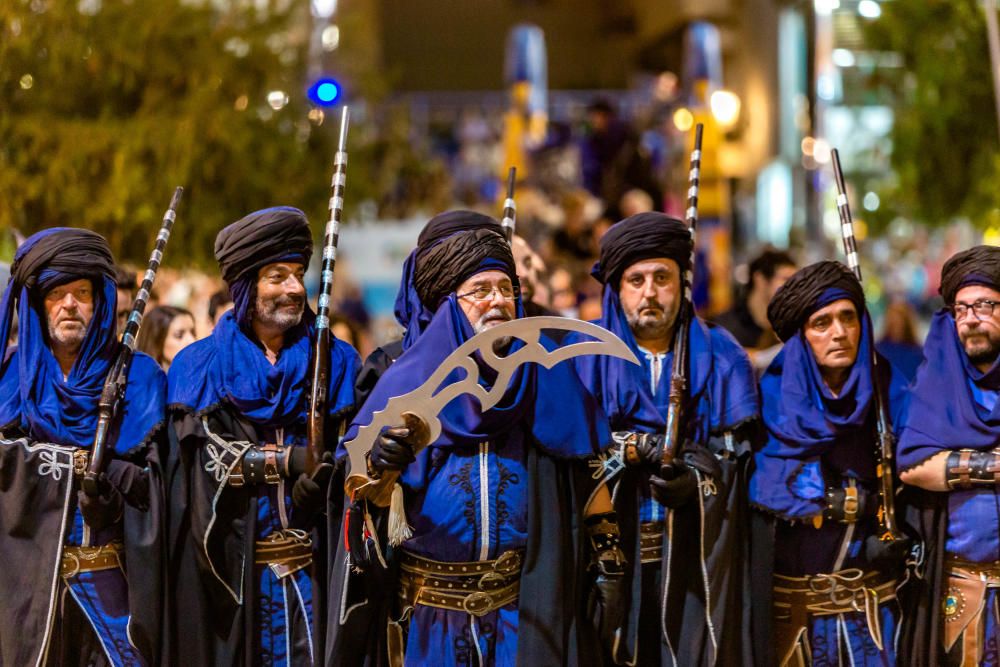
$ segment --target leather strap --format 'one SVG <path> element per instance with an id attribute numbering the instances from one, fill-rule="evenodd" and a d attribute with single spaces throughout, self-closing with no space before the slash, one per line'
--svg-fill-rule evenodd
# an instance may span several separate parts
<path id="1" fill-rule="evenodd" d="M 522 550 L 511 550 L 502 553 L 497 559 L 491 560 L 464 562 L 455 562 L 437 561 L 417 555 L 403 550 L 400 562 L 401 570 L 423 575 L 437 575 L 449 577 L 480 575 L 490 572 L 494 572 L 502 574 L 512 574 L 520 571 L 523 555 Z"/>
<path id="2" fill-rule="evenodd" d="M 640 524 L 640 558 L 642 564 L 659 563 L 662 561 L 662 555 L 664 531 L 664 526 L 663 522 L 644 522 Z"/>
<path id="3" fill-rule="evenodd" d="M 309 566 L 312 562 L 312 542 L 309 534 L 304 531 L 296 529 L 284 529 L 273 532 L 265 540 L 255 541 L 254 560 L 255 565 L 267 565 L 279 579 L 286 577 Z"/>
<path id="4" fill-rule="evenodd" d="M 967 489 L 975 487 L 995 487 L 1000 486 L 1000 454 L 997 450 L 985 451 L 978 451 L 967 449 L 950 452 L 947 459 L 946 470 L 946 481 L 951 489 Z"/>
<path id="5" fill-rule="evenodd" d="M 513 550 L 505 552 L 493 561 L 445 562 L 432 560 L 404 551 L 400 563 L 400 586 L 399 591 L 404 607 L 418 604 L 468 613 L 481 616 L 516 600 L 519 594 L 520 569 L 523 556 L 521 551 Z"/>
<path id="6" fill-rule="evenodd" d="M 123 550 L 123 543 L 115 541 L 98 547 L 68 546 L 63 548 L 60 570 L 60 575 L 65 578 L 69 578 L 81 573 L 98 571 L 119 568 L 124 570 L 121 554 Z"/>

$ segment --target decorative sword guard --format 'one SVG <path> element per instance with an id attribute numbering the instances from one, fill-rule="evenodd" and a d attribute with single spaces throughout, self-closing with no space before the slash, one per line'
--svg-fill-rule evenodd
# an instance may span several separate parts
<path id="1" fill-rule="evenodd" d="M 391 398 L 383 409 L 374 413 L 371 423 L 360 428 L 356 437 L 346 444 L 350 466 L 345 488 L 349 496 L 366 498 L 383 507 L 389 505 L 390 497 L 398 472 L 386 472 L 376 481 L 368 476 L 367 457 L 377 438 L 384 429 L 405 424 L 411 433 L 409 440 L 418 452 L 441 435 L 440 411 L 458 396 L 469 394 L 478 399 L 483 413 L 495 406 L 506 392 L 511 379 L 521 365 L 535 362 L 547 368 L 577 356 L 600 354 L 617 357 L 639 365 L 637 358 L 624 342 L 608 330 L 590 323 L 558 317 L 545 316 L 516 319 L 493 327 L 474 336 L 448 355 L 429 378 L 414 391 Z M 582 333 L 597 340 L 579 342 L 549 350 L 540 343 L 543 329 Z M 524 342 L 524 346 L 506 356 L 500 357 L 494 349 L 494 343 L 505 338 L 515 338 Z M 497 379 L 489 389 L 479 384 L 480 372 L 474 354 L 498 373 Z M 442 387 L 444 381 L 456 368 L 466 371 L 463 379 Z"/>

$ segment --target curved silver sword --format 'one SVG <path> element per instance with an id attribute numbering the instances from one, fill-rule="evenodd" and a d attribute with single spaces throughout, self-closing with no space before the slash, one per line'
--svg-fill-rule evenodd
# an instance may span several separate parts
<path id="1" fill-rule="evenodd" d="M 587 322 L 560 317 L 544 316 L 517 319 L 501 324 L 475 335 L 448 355 L 429 378 L 417 388 L 405 394 L 391 398 L 383 409 L 374 413 L 370 424 L 360 427 L 356 437 L 345 444 L 350 464 L 346 487 L 349 494 L 361 493 L 367 496 L 365 490 L 376 482 L 368 477 L 366 457 L 383 429 L 406 424 L 416 436 L 417 451 L 439 438 L 441 431 L 440 412 L 450 401 L 467 393 L 477 398 L 484 412 L 496 405 L 507 390 L 510 381 L 519 367 L 527 363 L 537 363 L 548 369 L 567 359 L 585 355 L 607 355 L 617 357 L 638 365 L 639 361 L 623 341 L 607 329 Z M 558 347 L 550 351 L 540 343 L 542 330 L 552 330 L 581 333 L 596 339 Z M 488 389 L 479 384 L 480 374 L 473 353 L 479 353 L 483 361 L 498 373 L 497 378 Z M 504 338 L 515 338 L 525 342 L 523 347 L 506 356 L 498 356 L 493 345 Z M 377 492 L 369 497 L 378 505 L 387 505 L 392 483 L 380 484 Z M 445 378 L 456 369 L 463 369 L 466 377 L 442 387 Z M 382 476 L 378 482 L 385 482 L 388 474 Z"/>

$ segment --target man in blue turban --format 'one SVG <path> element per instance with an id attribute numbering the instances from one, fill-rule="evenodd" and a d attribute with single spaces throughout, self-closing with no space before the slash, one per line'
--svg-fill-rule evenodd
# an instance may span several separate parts
<path id="1" fill-rule="evenodd" d="M 599 665 L 597 638 L 583 612 L 591 582 L 600 580 L 600 593 L 612 588 L 623 559 L 617 543 L 617 527 L 600 469 L 595 477 L 589 462 L 611 441 L 605 417 L 567 363 L 548 369 L 528 363 L 518 368 L 496 407 L 483 411 L 477 398 L 464 393 L 440 411 L 441 435 L 417 453 L 405 427 L 385 430 L 369 453 L 369 475 L 383 487 L 389 473 L 398 473 L 397 513 L 362 499 L 351 504 L 345 522 L 347 548 L 340 548 L 334 572 L 327 664 L 484 665 Z M 418 246 L 407 260 L 396 311 L 407 327 L 403 353 L 381 373 L 344 440 L 349 443 L 391 399 L 421 386 L 450 354 L 476 334 L 524 315 L 513 256 L 496 220 L 468 211 L 451 211 L 432 218 L 420 236 Z M 480 385 L 489 391 L 498 374 L 476 355 Z M 520 341 L 501 341 L 500 355 L 518 348 Z M 443 382 L 450 385 L 465 372 L 455 369 Z M 404 529 L 392 520 L 405 519 Z"/>
<path id="2" fill-rule="evenodd" d="M 643 365 L 638 366 L 610 357 L 581 357 L 574 360 L 581 380 L 598 398 L 609 417 L 616 445 L 610 453 L 611 469 L 619 471 L 612 486 L 626 558 L 625 617 L 610 648 L 612 661 L 622 664 L 663 665 L 753 664 L 745 608 L 749 606 L 745 474 L 759 406 L 752 369 L 746 354 L 728 332 L 692 317 L 688 332 L 690 348 L 680 454 L 671 465 L 660 467 L 673 363 L 672 345 L 683 294 L 682 276 L 691 261 L 692 239 L 685 223 L 660 213 L 649 212 L 633 215 L 613 225 L 601 240 L 599 260 L 591 274 L 603 285 L 602 316 L 596 322 L 623 339 Z"/>
<path id="3" fill-rule="evenodd" d="M 166 379 L 154 360 L 140 353 L 133 356 L 123 402 L 108 436 L 109 467 L 100 479 L 100 495 L 90 498 L 80 490 L 81 475 L 87 468 L 98 420 L 98 405 L 104 382 L 121 348 L 115 332 L 117 297 L 112 255 L 105 238 L 86 230 L 54 228 L 29 237 L 17 251 L 0 310 L 0 408 L 0 555 L 6 565 L 0 571 L 0 664 L 130 665 L 155 663 L 159 651 L 162 560 L 159 555 L 162 508 L 159 463 L 154 438 L 163 422 Z M 16 311 L 19 326 L 15 350 L 8 351 L 8 339 Z"/>
<path id="4" fill-rule="evenodd" d="M 921 577 L 916 582 L 912 608 L 903 630 L 901 665 L 1000 665 L 1000 462 L 1000 246 L 978 246 L 954 255 L 943 266 L 941 288 L 946 306 L 934 315 L 924 348 L 925 361 L 918 370 L 899 444 L 898 463 L 901 477 L 915 497 L 912 523 L 917 526 L 924 543 Z"/>
<path id="5" fill-rule="evenodd" d="M 328 481 L 305 474 L 306 432 L 310 393 L 310 361 L 316 317 L 307 304 L 304 277 L 312 251 L 312 238 L 306 218 L 297 208 L 279 207 L 254 212 L 219 232 L 214 251 L 235 305 L 222 317 L 210 336 L 187 347 L 175 358 L 169 373 L 168 412 L 171 453 L 170 528 L 172 607 L 170 614 L 170 664 L 230 666 L 262 663 L 276 666 L 320 663 L 326 540 L 330 533 L 323 517 Z M 324 446 L 332 452 L 346 415 L 353 410 L 353 384 L 359 363 L 356 352 L 344 342 L 332 338 L 325 432 L 332 437 Z"/>
<path id="6" fill-rule="evenodd" d="M 881 542 L 876 516 L 880 509 L 873 371 L 877 371 L 895 425 L 905 404 L 906 379 L 879 355 L 877 366 L 872 369 L 872 330 L 861 286 L 851 271 L 839 262 L 823 261 L 798 270 L 778 291 L 768 306 L 768 318 L 784 346 L 761 379 L 762 412 L 768 438 L 756 457 L 756 469 L 750 483 L 750 501 L 771 520 L 774 564 L 773 608 L 759 611 L 772 617 L 775 657 L 779 665 L 841 664 L 874 665 L 895 664 L 895 638 L 898 621 L 897 578 L 912 541 Z"/>

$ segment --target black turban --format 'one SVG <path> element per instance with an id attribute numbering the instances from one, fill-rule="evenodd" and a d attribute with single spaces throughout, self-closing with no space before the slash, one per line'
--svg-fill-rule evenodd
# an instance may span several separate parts
<path id="1" fill-rule="evenodd" d="M 95 280 L 106 277 L 114 281 L 115 274 L 112 255 L 108 243 L 101 235 L 85 229 L 55 228 L 39 234 L 38 240 L 22 255 L 16 257 L 11 267 L 11 283 L 31 288 L 37 286 L 44 292 L 60 284 L 83 278 Z"/>
<path id="2" fill-rule="evenodd" d="M 692 247 L 692 238 L 686 223 L 659 212 L 644 212 L 629 217 L 613 225 L 600 240 L 600 258 L 591 273 L 600 282 L 617 288 L 622 275 L 626 268 L 642 260 L 664 257 L 676 261 L 682 272 L 689 270 Z"/>
<path id="3" fill-rule="evenodd" d="M 827 260 L 812 264 L 797 271 L 777 292 L 768 305 L 767 316 L 778 337 L 784 342 L 788 340 L 802 328 L 814 312 L 834 301 L 845 298 L 853 302 L 860 317 L 865 308 L 864 294 L 861 285 L 851 270 L 839 262 Z"/>
<path id="4" fill-rule="evenodd" d="M 437 215 L 430 219 L 421 232 L 418 238 L 418 252 L 425 251 L 442 240 L 458 232 L 486 228 L 502 232 L 502 227 L 496 219 L 484 214 L 467 210 L 452 210 Z"/>
<path id="5" fill-rule="evenodd" d="M 961 252 L 953 256 L 945 263 L 942 272 L 940 291 L 946 303 L 950 305 L 954 303 L 957 292 L 963 287 L 969 285 L 983 285 L 1000 291 L 1000 247 L 980 245 Z"/>
<path id="6" fill-rule="evenodd" d="M 418 246 L 413 280 L 415 289 L 422 303 L 430 310 L 435 310 L 443 298 L 457 289 L 459 285 L 474 274 L 490 269 L 504 271 L 516 285 L 517 279 L 512 252 L 501 231 L 490 226 L 456 232 L 425 248 Z"/>
<path id="7" fill-rule="evenodd" d="M 230 287 L 242 276 L 251 271 L 255 272 L 263 266 L 280 261 L 294 261 L 308 264 L 312 254 L 312 236 L 305 214 L 294 207 L 274 207 L 252 213 L 224 228 L 217 236 L 215 243 L 215 257 L 219 263 L 223 278 Z"/>

